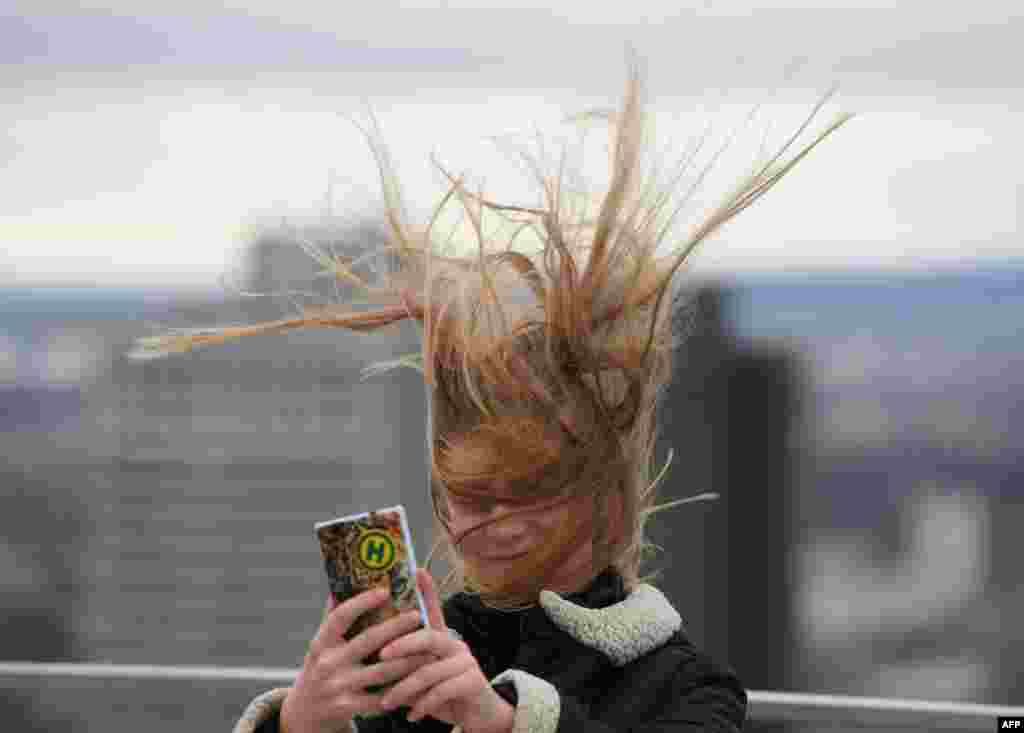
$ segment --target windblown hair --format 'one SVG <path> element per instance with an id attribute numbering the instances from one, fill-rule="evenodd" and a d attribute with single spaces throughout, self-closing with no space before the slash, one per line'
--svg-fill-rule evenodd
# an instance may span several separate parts
<path id="1" fill-rule="evenodd" d="M 641 178 L 640 162 L 646 146 L 643 82 L 634 58 L 619 113 L 589 113 L 609 123 L 612 138 L 610 182 L 594 213 L 580 206 L 565 182 L 564 159 L 557 176 L 547 176 L 530 160 L 544 199 L 538 207 L 502 205 L 468 191 L 460 179 L 433 161 L 451 183 L 425 227 L 415 227 L 406 213 L 393 165 L 374 119 L 372 130 L 361 129 L 374 153 L 382 183 L 389 242 L 353 262 L 304 246 L 337 281 L 355 284 L 376 307 L 362 311 L 341 303 L 305 308 L 301 316 L 241 327 L 184 330 L 138 340 L 135 357 L 161 356 L 253 335 L 307 328 L 339 328 L 369 332 L 410 318 L 422 327 L 422 351 L 369 367 L 370 374 L 405 365 L 421 371 L 427 388 L 431 496 L 439 532 L 426 564 L 442 546 L 447 550 L 453 569 L 441 584 L 442 597 L 450 587 L 477 594 L 493 607 L 514 608 L 535 603 L 539 592 L 582 541 L 594 543 L 593 577 L 611 565 L 623 576 L 627 590 L 658 575 L 639 577 L 640 565 L 652 547 L 643 534 L 650 515 L 688 500 L 655 505 L 657 487 L 667 468 L 652 476 L 658 405 L 673 373 L 672 352 L 679 344 L 671 325 L 679 302 L 672 282 L 697 246 L 773 186 L 823 139 L 854 116 L 845 113 L 787 161 L 779 161 L 835 89 L 822 98 L 802 126 L 771 159 L 744 178 L 692 233 L 663 253 L 655 252 L 685 200 L 665 218 L 664 210 L 688 160 L 668 187 Z M 519 512 L 562 505 L 593 506 L 594 514 L 574 510 L 554 535 L 498 578 L 487 577 L 458 548 L 469 532 L 453 537 L 447 498 L 492 497 L 495 484 L 507 487 L 503 497 L 534 504 L 488 519 L 470 532 Z M 453 196 L 458 198 L 476 233 L 476 251 L 471 254 L 449 252 L 432 234 L 439 216 Z M 355 273 L 356 265 L 383 253 L 398 264 L 375 285 Z M 507 240 L 486 235 L 481 220 L 489 211 L 514 227 Z M 610 533 L 609 500 L 621 497 L 620 532 Z M 541 244 L 534 252 L 516 241 L 525 233 Z"/>

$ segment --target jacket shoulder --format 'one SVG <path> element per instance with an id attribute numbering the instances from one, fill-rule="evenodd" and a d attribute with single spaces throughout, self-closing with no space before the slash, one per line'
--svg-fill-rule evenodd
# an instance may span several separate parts
<path id="1" fill-rule="evenodd" d="M 673 680 L 674 693 L 691 704 L 699 705 L 708 710 L 713 710 L 724 719 L 740 728 L 745 720 L 748 701 L 746 690 L 734 670 L 728 665 L 717 660 L 695 644 L 684 631 L 680 629 L 659 652 L 665 664 L 674 667 Z"/>

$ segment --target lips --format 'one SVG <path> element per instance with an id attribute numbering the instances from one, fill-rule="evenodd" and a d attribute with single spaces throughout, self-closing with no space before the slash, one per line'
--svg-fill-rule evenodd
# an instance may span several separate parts
<path id="1" fill-rule="evenodd" d="M 527 555 L 529 553 L 524 552 L 515 555 L 493 556 L 485 556 L 484 559 L 491 561 L 499 561 L 504 562 L 513 560 L 521 558 Z"/>

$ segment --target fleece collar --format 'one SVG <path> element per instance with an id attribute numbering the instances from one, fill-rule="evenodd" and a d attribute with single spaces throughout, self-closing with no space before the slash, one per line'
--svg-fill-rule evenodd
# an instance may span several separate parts
<path id="1" fill-rule="evenodd" d="M 490 625 L 497 623 L 505 624 L 508 631 L 515 633 L 507 624 L 519 627 L 521 633 L 551 624 L 580 643 L 602 653 L 616 666 L 622 666 L 665 644 L 682 626 L 682 619 L 667 598 L 656 588 L 647 584 L 641 584 L 628 594 L 624 589 L 622 577 L 610 567 L 603 572 L 583 591 L 565 595 L 549 590 L 541 590 L 538 607 L 512 612 L 484 607 L 478 597 L 459 593 L 451 600 L 465 612 L 468 623 Z"/>
<path id="2" fill-rule="evenodd" d="M 545 590 L 540 592 L 540 603 L 551 620 L 560 628 L 581 643 L 603 653 L 617 666 L 623 666 L 665 644 L 682 626 L 682 619 L 665 596 L 655 586 L 640 584 L 623 600 L 604 608 L 588 608 L 573 602 L 552 591 Z"/>

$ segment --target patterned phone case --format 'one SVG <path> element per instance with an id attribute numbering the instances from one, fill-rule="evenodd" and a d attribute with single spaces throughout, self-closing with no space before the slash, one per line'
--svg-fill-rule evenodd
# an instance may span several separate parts
<path id="1" fill-rule="evenodd" d="M 415 582 L 416 564 L 413 545 L 404 509 L 400 505 L 318 523 L 314 527 L 319 542 L 331 593 L 340 605 L 361 592 L 380 587 L 389 587 L 392 601 L 373 609 L 359 617 L 344 634 L 347 641 L 371 626 L 396 616 L 405 611 L 418 608 L 423 628 L 429 625 L 425 605 Z M 388 689 L 393 684 L 366 687 L 368 692 L 375 693 Z M 381 660 L 375 651 L 364 663 L 373 665 Z"/>

